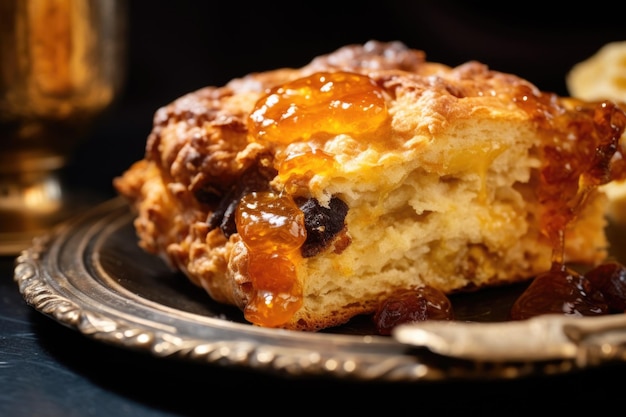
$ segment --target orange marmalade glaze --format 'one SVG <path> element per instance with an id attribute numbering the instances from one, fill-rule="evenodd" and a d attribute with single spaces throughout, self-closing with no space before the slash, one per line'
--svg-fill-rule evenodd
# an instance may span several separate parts
<path id="1" fill-rule="evenodd" d="M 370 77 L 354 73 L 344 72 L 319 72 L 306 77 L 294 80 L 273 89 L 258 101 L 249 118 L 248 127 L 252 140 L 272 145 L 287 145 L 296 141 L 306 141 L 318 135 L 334 136 L 340 134 L 349 134 L 356 136 L 376 130 L 389 117 L 383 92 Z"/>
<path id="2" fill-rule="evenodd" d="M 288 320 L 302 305 L 301 287 L 297 277 L 296 265 L 301 257 L 299 249 L 306 239 L 306 233 L 303 214 L 291 197 L 276 195 L 270 192 L 253 192 L 243 197 L 237 208 L 235 220 L 237 225 L 237 230 L 248 249 L 249 253 L 247 272 L 255 288 L 252 297 L 244 309 L 244 315 L 250 322 L 270 327 L 278 326 Z"/>
<path id="3" fill-rule="evenodd" d="M 516 94 L 513 99 L 517 106 L 527 112 L 543 133 L 543 142 L 540 150 L 544 163 L 540 170 L 539 183 L 535 190 L 543 211 L 540 215 L 541 231 L 549 240 L 553 248 L 553 263 L 563 264 L 565 230 L 575 219 L 581 210 L 588 195 L 599 186 L 617 178 L 624 178 L 626 172 L 621 156 L 612 164 L 614 156 L 619 153 L 619 139 L 626 125 L 626 115 L 612 102 L 584 102 L 573 99 L 562 99 L 561 103 L 555 94 L 543 93 L 536 94 L 528 86 L 518 86 Z"/>
<path id="4" fill-rule="evenodd" d="M 523 84 L 506 93 L 515 104 L 529 115 L 543 133 L 543 142 L 538 149 L 544 162 L 535 189 L 543 208 L 539 215 L 542 231 L 553 247 L 553 264 L 563 267 L 565 228 L 575 219 L 589 193 L 596 187 L 613 179 L 626 177 L 624 162 L 612 163 L 619 146 L 619 139 L 626 125 L 626 115 L 612 103 L 589 103 L 561 101 L 556 95 L 538 92 Z M 299 249 L 306 239 L 303 215 L 291 196 L 300 184 L 305 184 L 312 175 L 326 172 L 335 162 L 333 156 L 312 146 L 310 150 L 275 161 L 280 176 L 286 185 L 281 195 L 270 193 L 251 193 L 243 198 L 237 209 L 236 227 L 249 252 L 248 274 L 254 292 L 244 311 L 247 320 L 260 326 L 276 327 L 288 321 L 302 304 L 302 284 L 298 280 L 296 264 L 301 256 Z M 367 76 L 344 72 L 319 72 L 274 88 L 258 100 L 248 120 L 250 139 L 276 149 L 301 141 L 322 144 L 325 139 L 340 134 L 349 134 L 358 137 L 374 132 L 389 118 L 383 91 Z"/>
<path id="5" fill-rule="evenodd" d="M 285 191 L 280 195 L 269 193 L 253 193 L 245 196 L 238 206 L 235 219 L 237 230 L 249 251 L 248 274 L 253 286 L 253 296 L 244 309 L 245 318 L 252 323 L 267 327 L 276 327 L 289 320 L 302 304 L 302 288 L 297 276 L 296 266 L 300 253 L 299 249 L 306 239 L 303 212 L 297 207 L 291 195 L 296 192 L 298 184 L 305 184 L 313 175 L 332 170 L 336 162 L 332 155 L 320 149 L 312 148 L 308 151 L 291 155 L 277 162 L 278 175 L 285 181 Z M 349 72 L 320 72 L 289 82 L 273 89 L 259 99 L 248 120 L 250 139 L 271 147 L 286 146 L 297 141 L 322 140 L 341 134 L 349 134 L 357 137 L 377 130 L 389 117 L 382 89 L 369 77 Z"/>
<path id="6" fill-rule="evenodd" d="M 606 269 L 602 265 L 594 267 L 588 274 L 578 273 L 564 263 L 566 229 L 575 221 L 589 195 L 599 186 L 612 180 L 625 178 L 626 169 L 619 141 L 626 125 L 626 115 L 613 102 L 584 102 L 573 99 L 563 99 L 559 105 L 557 96 L 545 93 L 537 95 L 532 93 L 529 88 L 520 88 L 515 98 L 516 104 L 530 115 L 544 132 L 543 142 L 540 150 L 543 154 L 543 162 L 535 192 L 543 208 L 539 218 L 542 233 L 548 238 L 552 246 L 552 264 L 550 269 L 534 277 L 529 286 L 515 301 L 510 310 L 510 320 L 521 320 L 548 313 L 578 316 L 589 316 L 607 314 L 616 310 L 619 303 L 614 301 L 616 294 L 625 295 L 621 287 L 624 268 L 620 265 Z"/>
<path id="7" fill-rule="evenodd" d="M 369 77 L 359 74 L 339 71 L 339 72 L 318 72 L 306 77 L 294 80 L 273 89 L 258 101 L 248 120 L 248 127 L 251 140 L 273 147 L 284 147 L 292 143 L 308 141 L 312 144 L 310 151 L 301 152 L 277 157 L 278 178 L 285 184 L 285 191 L 291 194 L 296 193 L 299 186 L 305 187 L 313 175 L 331 172 L 334 168 L 336 163 L 333 156 L 316 147 L 315 142 L 322 145 L 325 140 L 340 134 L 348 134 L 357 138 L 377 130 L 389 119 L 385 98 L 382 89 Z"/>

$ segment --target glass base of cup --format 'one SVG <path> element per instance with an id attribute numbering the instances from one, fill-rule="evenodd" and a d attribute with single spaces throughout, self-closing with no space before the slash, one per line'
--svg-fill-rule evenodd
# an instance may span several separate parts
<path id="1" fill-rule="evenodd" d="M 96 198 L 72 189 L 63 184 L 56 172 L 32 173 L 10 176 L 0 176 L 0 256 L 7 256 L 18 255 L 21 251 L 30 247 L 35 237 L 49 233 L 55 227 L 78 213 L 87 207 L 99 202 Z"/>

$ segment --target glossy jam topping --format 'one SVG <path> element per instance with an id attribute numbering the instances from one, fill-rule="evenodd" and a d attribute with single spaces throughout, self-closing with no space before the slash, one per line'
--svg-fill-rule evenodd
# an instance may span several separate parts
<path id="1" fill-rule="evenodd" d="M 589 194 L 599 186 L 617 177 L 624 177 L 624 172 L 612 172 L 611 160 L 618 150 L 620 137 L 626 125 L 626 115 L 613 104 L 608 102 L 586 103 L 575 101 L 561 103 L 555 95 L 546 93 L 536 94 L 528 88 L 520 87 L 518 93 L 514 98 L 515 103 L 529 114 L 543 132 L 543 143 L 539 150 L 542 154 L 543 165 L 540 169 L 539 182 L 536 188 L 536 194 L 542 208 L 540 215 L 541 231 L 549 240 L 553 248 L 553 262 L 563 263 L 565 229 L 576 219 Z"/>
<path id="2" fill-rule="evenodd" d="M 611 306 L 620 305 L 626 301 L 619 293 L 622 285 L 618 281 L 623 266 L 614 264 L 610 267 L 598 266 L 586 275 L 582 275 L 568 268 L 564 263 L 565 232 L 567 227 L 576 220 L 589 194 L 599 186 L 613 179 L 624 178 L 623 158 L 619 151 L 619 139 L 626 126 L 626 115 L 611 102 L 585 103 L 571 100 L 567 109 L 556 104 L 556 96 L 545 94 L 541 95 L 523 94 L 515 98 L 516 102 L 531 115 L 545 132 L 542 150 L 545 162 L 540 172 L 540 181 L 536 191 L 543 210 L 540 214 L 541 228 L 552 244 L 553 252 L 551 269 L 533 279 L 532 283 L 513 305 L 511 312 L 511 319 L 522 319 L 549 313 L 586 316 L 615 312 L 606 302 L 607 297 L 611 299 Z"/>
<path id="3" fill-rule="evenodd" d="M 281 161 L 278 168 L 278 177 L 285 186 L 285 192 L 296 195 L 300 187 L 306 189 L 308 183 L 314 175 L 321 175 L 328 174 L 335 170 L 337 163 L 332 155 L 316 148 L 306 152 L 290 155 Z"/>
<path id="4" fill-rule="evenodd" d="M 237 209 L 236 227 L 249 251 L 249 258 L 247 272 L 254 288 L 254 295 L 245 308 L 245 318 L 255 324 L 271 327 L 279 325 L 289 320 L 302 304 L 301 285 L 298 281 L 295 266 L 297 259 L 302 256 L 300 249 L 307 237 L 303 219 L 304 214 L 291 197 L 301 187 L 305 187 L 313 175 L 326 173 L 336 168 L 336 161 L 332 155 L 320 149 L 312 147 L 305 151 L 289 155 L 274 162 L 278 171 L 278 175 L 285 187 L 281 196 L 270 193 L 250 193 L 243 198 Z M 341 134 L 348 134 L 356 138 L 363 137 L 376 131 L 389 117 L 383 92 L 369 77 L 349 72 L 320 72 L 290 82 L 275 88 L 259 99 L 248 120 L 248 127 L 251 140 L 273 147 L 283 147 L 297 141 L 315 140 L 322 144 L 326 139 Z"/>
<path id="5" fill-rule="evenodd" d="M 301 257 L 299 249 L 306 239 L 306 233 L 303 213 L 290 197 L 281 196 L 268 192 L 253 192 L 243 197 L 236 210 L 235 219 L 237 230 L 248 249 L 249 255 L 247 269 L 252 286 L 252 297 L 244 309 L 245 318 L 253 323 L 269 327 L 275 327 L 289 320 L 302 304 L 302 288 L 297 276 L 296 265 Z"/>
<path id="6" fill-rule="evenodd" d="M 274 88 L 258 100 L 248 119 L 248 129 L 251 140 L 273 147 L 284 147 L 295 142 L 308 141 L 318 145 L 311 145 L 308 150 L 279 157 L 275 162 L 280 180 L 284 183 L 288 193 L 296 193 L 299 186 L 305 186 L 314 174 L 322 175 L 333 170 L 337 164 L 332 155 L 320 149 L 327 140 L 341 134 L 346 134 L 362 140 L 376 140 L 375 132 L 390 119 L 383 91 L 370 77 L 354 73 L 340 72 L 318 72 L 306 77 L 300 78 Z"/>
<path id="7" fill-rule="evenodd" d="M 285 145 L 298 141 L 307 141 L 316 136 L 346 134 L 357 136 L 377 130 L 389 117 L 382 89 L 375 84 L 371 78 L 360 74 L 345 72 L 319 72 L 306 77 L 295 80 L 275 88 L 259 100 L 249 118 L 248 127 L 252 139 L 264 143 Z"/>

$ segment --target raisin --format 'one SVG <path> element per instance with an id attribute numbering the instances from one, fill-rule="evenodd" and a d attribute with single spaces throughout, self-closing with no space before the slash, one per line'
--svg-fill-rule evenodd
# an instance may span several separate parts
<path id="1" fill-rule="evenodd" d="M 594 316 L 608 313 L 608 306 L 602 293 L 592 283 L 589 279 L 573 270 L 555 262 L 550 270 L 535 277 L 527 289 L 520 295 L 511 308 L 510 315 L 511 320 L 521 320 L 544 314 L 560 314 L 572 316 Z"/>
<path id="2" fill-rule="evenodd" d="M 303 201 L 299 201 L 299 206 L 304 214 L 304 219 L 307 236 L 306 240 L 301 248 L 301 253 L 304 258 L 315 256 L 326 248 L 332 241 L 335 236 L 345 228 L 345 220 L 348 210 L 347 204 L 337 197 L 332 197 L 328 207 L 321 206 L 317 200 L 312 198 Z"/>
<path id="3" fill-rule="evenodd" d="M 454 320 L 454 312 L 451 302 L 444 293 L 430 286 L 425 286 L 413 290 L 409 290 L 398 293 L 391 296 L 383 302 L 374 315 L 373 319 L 377 330 L 380 335 L 390 335 L 394 327 L 400 324 L 430 320 Z"/>
<path id="4" fill-rule="evenodd" d="M 626 312 L 626 267 L 618 262 L 612 261 L 598 266 L 592 269 L 585 274 L 586 278 L 597 288 L 603 293 L 609 308 L 612 313 L 621 313 Z"/>
<path id="5" fill-rule="evenodd" d="M 252 286 L 252 295 L 244 310 L 244 315 L 247 320 L 256 324 L 271 327 L 278 326 L 289 320 L 302 305 L 302 289 L 297 274 L 297 265 L 301 259 L 298 251 L 306 237 L 303 214 L 290 196 L 274 194 L 270 192 L 254 192 L 244 196 L 237 208 L 235 215 L 236 227 L 249 252 L 247 270 Z"/>
<path id="6" fill-rule="evenodd" d="M 337 71 L 335 72 L 318 72 L 276 87 L 260 98 L 248 120 L 248 128 L 255 141 L 285 145 L 300 140 L 308 140 L 313 136 L 322 133 L 328 135 L 348 134 L 359 135 L 375 131 L 388 120 L 389 115 L 383 90 L 368 76 L 355 73 Z"/>

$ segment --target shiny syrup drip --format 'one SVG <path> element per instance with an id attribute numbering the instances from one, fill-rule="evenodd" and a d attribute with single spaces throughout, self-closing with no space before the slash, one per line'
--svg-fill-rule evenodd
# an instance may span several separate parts
<path id="1" fill-rule="evenodd" d="M 376 130 L 388 117 L 385 99 L 382 91 L 369 77 L 358 74 L 345 72 L 319 72 L 306 77 L 297 79 L 273 89 L 258 101 L 249 118 L 248 128 L 252 139 L 270 145 L 287 145 L 296 141 L 307 141 L 317 135 L 324 134 L 332 136 L 342 134 L 357 136 Z"/>
<path id="2" fill-rule="evenodd" d="M 267 327 L 276 327 L 288 321 L 302 304 L 302 288 L 297 276 L 296 266 L 301 255 L 299 250 L 306 238 L 303 212 L 296 205 L 291 195 L 297 192 L 299 186 L 304 186 L 314 174 L 321 174 L 333 169 L 336 163 L 332 155 L 320 149 L 312 149 L 274 161 L 278 171 L 278 175 L 286 185 L 283 193 L 279 195 L 271 193 L 252 193 L 245 196 L 237 207 L 236 226 L 249 253 L 247 272 L 253 288 L 252 297 L 244 309 L 245 318 L 255 324 Z M 330 73 L 320 72 L 276 87 L 258 101 L 248 120 L 248 128 L 251 139 L 270 147 L 281 148 L 298 141 L 321 141 L 339 134 L 349 134 L 357 138 L 377 130 L 389 117 L 382 90 L 368 77 L 353 73 L 341 72 Z"/>
<path id="3" fill-rule="evenodd" d="M 591 283 L 595 287 L 602 293 L 610 313 L 622 313 L 626 312 L 626 267 L 617 261 L 610 261 L 596 267 L 584 275 Z"/>
<path id="4" fill-rule="evenodd" d="M 589 195 L 597 187 L 615 178 L 624 178 L 624 168 L 622 163 L 611 164 L 612 160 L 619 147 L 619 140 L 626 124 L 626 115 L 610 102 L 586 103 L 571 101 L 572 109 L 566 109 L 556 103 L 556 96 L 549 94 L 534 94 L 528 89 L 520 89 L 520 93 L 515 98 L 516 103 L 530 115 L 544 131 L 544 142 L 542 148 L 545 163 L 541 170 L 536 193 L 543 207 L 540 215 L 541 231 L 550 241 L 553 249 L 551 268 L 533 279 L 530 285 L 511 307 L 510 318 L 514 320 L 524 319 L 539 315 L 552 313 L 579 316 L 607 314 L 609 310 L 603 290 L 586 276 L 568 268 L 564 263 L 565 230 L 575 220 Z M 588 276 L 604 276 L 603 269 L 596 267 Z"/>

